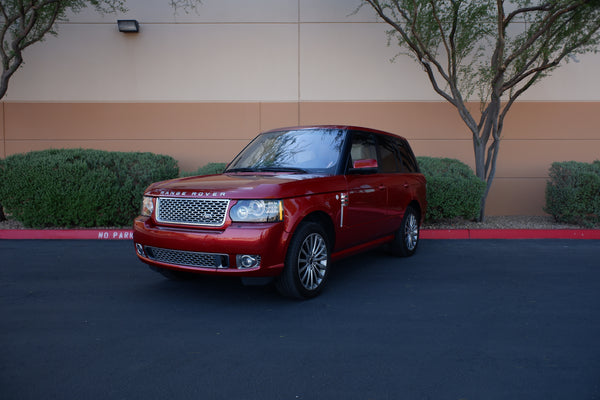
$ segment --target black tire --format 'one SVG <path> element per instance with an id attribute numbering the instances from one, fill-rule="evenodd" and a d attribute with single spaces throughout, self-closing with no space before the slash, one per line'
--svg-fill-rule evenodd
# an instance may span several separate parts
<path id="1" fill-rule="evenodd" d="M 398 230 L 392 243 L 390 243 L 389 248 L 392 254 L 402 257 L 408 257 L 413 255 L 416 251 L 419 243 L 420 225 L 420 220 L 419 215 L 412 206 L 408 206 L 406 210 L 399 229 Z"/>
<path id="2" fill-rule="evenodd" d="M 283 271 L 275 282 L 277 289 L 283 296 L 300 299 L 307 299 L 317 296 L 322 290 L 326 283 L 330 267 L 330 245 L 326 232 L 319 223 L 305 222 L 298 227 L 292 238 L 287 252 Z"/>

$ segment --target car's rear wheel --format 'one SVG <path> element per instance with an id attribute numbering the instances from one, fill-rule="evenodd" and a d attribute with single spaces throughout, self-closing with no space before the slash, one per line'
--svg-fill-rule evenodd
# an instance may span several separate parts
<path id="1" fill-rule="evenodd" d="M 330 250 L 326 232 L 319 224 L 312 222 L 307 222 L 300 225 L 293 236 L 286 257 L 283 271 L 275 282 L 278 290 L 283 296 L 302 299 L 312 298 L 319 294 L 325 285 L 328 276 L 330 265 Z"/>
<path id="2" fill-rule="evenodd" d="M 394 240 L 390 245 L 390 249 L 393 254 L 398 256 L 405 257 L 412 256 L 415 252 L 418 246 L 420 230 L 419 216 L 413 207 L 409 206 L 406 210 L 400 227 L 396 233 Z"/>

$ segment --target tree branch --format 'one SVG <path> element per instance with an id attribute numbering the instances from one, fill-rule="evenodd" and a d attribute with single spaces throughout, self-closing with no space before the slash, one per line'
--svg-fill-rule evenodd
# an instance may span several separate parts
<path id="1" fill-rule="evenodd" d="M 439 31 L 440 37 L 446 52 L 448 63 L 448 70 L 449 80 L 456 80 L 452 78 L 453 74 L 452 73 L 453 67 L 452 59 L 453 53 L 449 44 L 447 40 L 445 31 L 442 23 L 440 19 L 437 11 L 436 4 L 434 0 L 429 0 L 429 3 L 432 9 L 433 16 L 436 22 L 438 31 Z"/>
<path id="2" fill-rule="evenodd" d="M 503 23 L 506 26 L 511 23 L 511 22 L 513 18 L 520 14 L 526 14 L 530 12 L 539 11 L 548 11 L 553 7 L 550 3 L 546 3 L 539 6 L 526 7 L 518 9 L 509 14 L 504 20 Z"/>
<path id="3" fill-rule="evenodd" d="M 560 53 L 554 58 L 552 60 L 544 59 L 540 65 L 534 68 L 529 69 L 534 63 L 537 58 L 543 53 L 541 48 L 522 70 L 513 77 L 510 81 L 506 82 L 502 90 L 505 91 L 511 89 L 530 76 L 534 75 L 536 80 L 544 71 L 552 69 L 559 65 L 562 60 L 576 49 L 589 41 L 596 31 L 600 30 L 600 21 L 587 32 L 589 33 L 574 42 L 569 46 L 565 45 Z M 534 82 L 530 82 L 526 87 L 530 87 Z"/>
<path id="4" fill-rule="evenodd" d="M 455 100 L 451 95 L 447 93 L 439 86 L 431 65 L 433 64 L 444 80 L 449 83 L 448 76 L 443 69 L 428 50 L 420 38 L 413 21 L 405 10 L 401 8 L 397 1 L 395 3 L 397 10 L 411 30 L 411 32 L 416 41 L 413 41 L 406 30 L 397 22 L 388 16 L 378 0 L 364 0 L 372 6 L 381 18 L 398 32 L 403 40 L 412 52 L 417 60 L 421 63 L 427 74 L 435 91 L 446 100 L 455 105 Z"/>
<path id="5" fill-rule="evenodd" d="M 570 7 L 559 9 L 556 13 L 552 13 L 545 16 L 539 24 L 539 28 L 517 49 L 505 60 L 504 64 L 507 66 L 529 49 L 540 37 L 550 29 L 559 17 L 576 9 L 586 3 L 588 2 L 585 0 L 573 3 Z M 551 11 L 554 7 L 550 7 Z M 508 23 L 504 27 L 508 27 Z"/>
<path id="6" fill-rule="evenodd" d="M 455 1 L 452 1 L 453 12 L 452 19 L 452 26 L 449 38 L 450 47 L 449 62 L 452 65 L 449 67 L 450 75 L 453 77 L 454 83 L 457 87 L 458 83 L 457 80 L 457 68 L 456 45 L 455 41 L 458 24 L 459 8 Z"/>

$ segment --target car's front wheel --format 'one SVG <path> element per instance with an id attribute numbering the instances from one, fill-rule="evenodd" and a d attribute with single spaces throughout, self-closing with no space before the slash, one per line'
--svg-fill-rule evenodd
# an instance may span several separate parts
<path id="1" fill-rule="evenodd" d="M 302 299 L 312 298 L 319 294 L 325 285 L 328 276 L 330 265 L 330 250 L 326 232 L 319 224 L 312 222 L 307 222 L 300 225 L 293 236 L 286 256 L 284 270 L 275 282 L 278 290 L 284 296 Z"/>

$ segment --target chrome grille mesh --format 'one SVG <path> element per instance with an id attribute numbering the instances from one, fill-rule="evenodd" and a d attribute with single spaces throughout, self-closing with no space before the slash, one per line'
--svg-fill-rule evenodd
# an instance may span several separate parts
<path id="1" fill-rule="evenodd" d="M 223 254 L 194 252 L 168 249 L 146 246 L 145 251 L 149 258 L 152 260 L 168 264 L 187 266 L 202 268 L 228 268 L 228 256 Z"/>
<path id="2" fill-rule="evenodd" d="M 206 226 L 222 226 L 225 221 L 229 200 L 223 199 L 201 199 L 173 198 L 159 197 L 157 203 L 156 217 L 158 222 L 164 223 L 183 224 Z"/>

